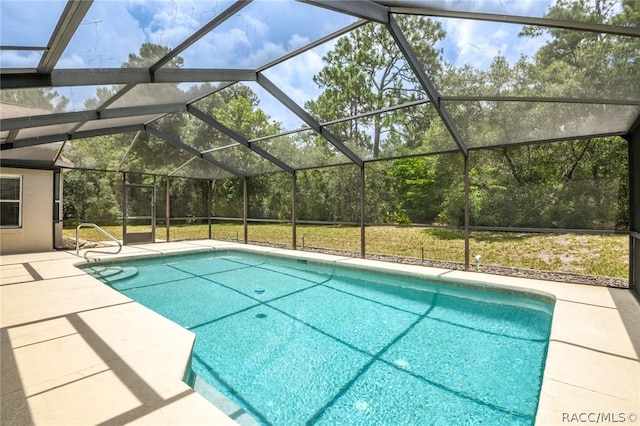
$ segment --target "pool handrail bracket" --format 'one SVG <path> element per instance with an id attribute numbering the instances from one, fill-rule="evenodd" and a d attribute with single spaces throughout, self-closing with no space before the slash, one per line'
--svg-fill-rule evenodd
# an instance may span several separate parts
<path id="1" fill-rule="evenodd" d="M 114 254 L 119 254 L 122 249 L 122 243 L 103 229 L 94 223 L 82 223 L 77 226 L 76 231 L 76 239 L 75 243 L 76 251 L 76 256 L 79 256 L 79 233 L 81 228 L 86 227 L 92 227 L 98 230 L 104 235 L 110 239 L 118 244 L 118 250 L 115 252 L 107 252 L 99 250 L 86 250 L 84 254 L 84 259 L 89 260 L 87 256 L 90 253 Z"/>

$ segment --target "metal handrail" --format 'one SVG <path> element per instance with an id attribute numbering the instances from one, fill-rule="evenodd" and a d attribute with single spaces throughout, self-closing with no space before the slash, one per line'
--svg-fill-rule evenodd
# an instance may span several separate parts
<path id="1" fill-rule="evenodd" d="M 92 227 L 96 229 L 109 238 L 114 241 L 118 244 L 118 250 L 115 252 L 106 252 L 98 250 L 86 250 L 84 254 L 84 259 L 89 260 L 86 256 L 90 253 L 96 253 L 117 254 L 121 252 L 122 248 L 122 243 L 103 229 L 97 225 L 93 223 L 82 223 L 77 226 L 76 231 L 76 255 L 79 256 L 79 232 L 81 228 L 86 227 Z"/>

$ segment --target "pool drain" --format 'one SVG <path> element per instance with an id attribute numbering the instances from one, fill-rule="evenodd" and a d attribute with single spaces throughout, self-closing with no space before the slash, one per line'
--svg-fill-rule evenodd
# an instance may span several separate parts
<path id="1" fill-rule="evenodd" d="M 261 294 L 265 292 L 265 289 L 261 287 L 259 287 L 255 289 L 255 291 L 257 294 Z"/>
<path id="2" fill-rule="evenodd" d="M 367 411 L 369 407 L 367 402 L 365 401 L 360 400 L 355 403 L 355 409 L 358 411 Z"/>

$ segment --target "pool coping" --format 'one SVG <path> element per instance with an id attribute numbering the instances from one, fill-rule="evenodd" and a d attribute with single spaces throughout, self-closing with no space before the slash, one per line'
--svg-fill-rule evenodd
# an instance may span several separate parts
<path id="1" fill-rule="evenodd" d="M 85 261 L 70 251 L 0 256 L 2 351 L 2 424 L 24 424 L 23 419 L 35 424 L 64 423 L 118 423 L 124 420 L 145 424 L 236 424 L 183 382 L 194 340 L 193 334 L 96 280 L 74 266 Z M 536 422 L 537 426 L 579 422 L 620 423 L 622 419 L 631 424 L 640 414 L 640 300 L 633 291 L 627 290 L 493 275 L 379 261 L 210 240 L 198 240 L 125 246 L 120 254 L 99 256 L 106 261 L 199 251 L 234 250 L 272 255 L 282 255 L 352 268 L 369 267 L 391 274 L 422 276 L 450 283 L 462 280 L 482 286 L 496 286 L 507 291 L 528 291 L 555 299 L 554 317 Z M 96 404 L 97 389 L 110 389 L 108 403 Z M 180 344 L 168 344 L 169 337 Z"/>

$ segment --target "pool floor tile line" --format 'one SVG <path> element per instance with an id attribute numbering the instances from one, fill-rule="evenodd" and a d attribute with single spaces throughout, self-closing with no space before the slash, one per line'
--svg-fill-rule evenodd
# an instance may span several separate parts
<path id="1" fill-rule="evenodd" d="M 369 302 L 406 313 L 414 315 L 420 315 L 420 314 L 391 305 L 386 304 L 379 301 L 343 290 L 328 284 L 333 281 L 334 277 L 333 276 L 318 285 Z M 445 323 L 467 329 L 491 335 L 499 335 L 504 337 L 535 342 L 548 342 L 548 336 L 543 339 L 532 339 L 523 337 L 503 335 L 499 333 L 492 332 L 488 330 L 481 329 L 449 321 L 443 319 L 430 317 L 433 320 Z M 312 286 L 269 300 L 266 302 L 272 302 L 316 287 L 318 286 Z M 439 292 L 433 292 L 433 300 L 431 305 L 428 309 L 429 313 L 436 305 L 436 299 Z M 231 286 L 227 288 L 233 289 Z"/>
<path id="2" fill-rule="evenodd" d="M 497 335 L 505 337 L 512 338 L 519 340 L 523 340 L 537 342 L 544 342 L 548 341 L 548 336 L 543 339 L 533 339 L 515 336 L 510 336 L 481 329 L 439 318 L 429 317 L 433 320 L 471 330 L 492 335 Z M 348 295 L 356 297 L 366 301 L 374 303 L 403 312 L 416 315 L 421 315 L 417 313 L 407 310 L 383 303 L 379 301 L 345 291 L 326 284 L 324 286 Z M 439 292 L 433 292 L 434 297 L 439 294 Z M 435 300 L 429 309 L 435 306 Z"/>
<path id="3" fill-rule="evenodd" d="M 279 296 L 273 299 L 270 299 L 269 302 L 277 300 L 300 292 L 314 287 L 318 284 L 330 289 L 377 304 L 404 312 L 416 315 L 420 315 L 417 313 L 383 303 L 382 302 L 349 292 L 328 284 L 335 279 L 335 275 L 323 272 L 311 271 L 319 274 L 320 275 L 329 275 L 329 278 L 319 283 L 314 281 L 277 271 L 267 268 L 261 267 L 261 265 L 246 265 L 247 268 L 254 267 L 266 270 L 275 273 L 280 274 L 312 283 L 314 285 Z M 230 289 L 235 290 L 233 287 L 223 284 L 211 277 L 217 273 L 209 273 L 211 274 L 194 275 L 211 281 L 224 286 Z M 246 269 L 244 268 L 238 268 L 237 270 Z M 228 272 L 231 270 L 225 270 L 224 272 Z"/>
<path id="4" fill-rule="evenodd" d="M 324 284 L 324 287 L 337 291 L 341 293 L 345 294 L 373 303 L 389 308 L 406 313 L 417 315 L 422 315 L 419 313 L 411 311 L 388 304 L 384 303 L 380 301 L 369 298 L 343 290 L 331 285 Z M 433 295 L 438 294 L 436 293 L 432 293 Z"/>
<path id="5" fill-rule="evenodd" d="M 498 336 L 510 339 L 526 341 L 540 343 L 548 342 L 549 340 L 548 335 L 546 338 L 540 339 L 529 338 L 516 336 L 507 335 L 499 333 L 493 332 L 489 330 L 482 329 L 466 325 L 457 323 L 443 319 L 439 318 L 430 317 L 431 320 L 470 330 L 480 333 L 487 334 L 493 336 Z"/>
<path id="6" fill-rule="evenodd" d="M 189 330 L 194 330 L 214 323 L 245 312 L 262 305 L 269 306 L 270 308 L 277 309 L 268 305 L 269 302 L 281 299 L 317 286 L 321 284 L 314 284 L 308 287 L 296 290 L 290 293 L 267 300 L 262 300 L 247 294 L 238 289 L 214 280 L 210 276 L 216 274 L 207 274 L 200 276 L 194 274 L 193 277 L 200 278 L 214 284 L 225 288 L 231 290 L 256 302 L 257 303 L 242 309 L 211 320 L 203 323 L 188 327 Z"/>
<path id="7" fill-rule="evenodd" d="M 375 355 L 368 354 L 371 358 L 352 378 L 341 387 L 335 395 L 334 398 L 313 414 L 307 422 L 307 424 L 312 424 L 318 421 L 326 411 L 330 409 L 336 402 L 350 390 L 353 386 L 373 365 L 376 361 L 382 361 L 381 356 L 385 353 L 397 342 L 403 337 L 407 335 L 415 326 L 425 318 L 435 305 L 435 302 L 424 314 L 420 316 L 411 324 L 388 343 L 379 351 Z"/>
<path id="8" fill-rule="evenodd" d="M 204 274 L 196 274 L 192 272 L 185 269 L 179 267 L 179 265 L 173 264 L 166 264 L 166 266 L 171 267 L 181 272 L 188 273 L 194 277 L 198 277 L 203 278 L 207 276 L 219 274 L 227 272 L 243 270 L 252 267 L 252 265 L 248 265 L 237 263 L 238 267 L 231 269 L 226 269 L 221 271 L 202 273 Z"/>
<path id="9" fill-rule="evenodd" d="M 189 330 L 193 331 L 203 327 L 205 327 L 232 317 L 249 311 L 260 306 L 266 305 L 266 302 L 259 302 L 255 304 L 250 306 L 249 306 L 237 311 L 232 312 L 211 320 L 195 325 L 188 327 Z"/>
<path id="10" fill-rule="evenodd" d="M 295 278 L 299 278 L 300 280 L 307 281 L 313 285 L 296 290 L 286 294 L 275 297 L 266 301 L 267 303 L 276 301 L 302 292 L 320 286 L 352 296 L 373 303 L 413 315 L 420 315 L 417 313 L 383 303 L 382 302 L 342 290 L 328 284 L 336 278 L 331 274 L 326 280 L 319 283 L 287 274 L 283 274 L 283 275 Z M 215 273 L 212 274 L 194 275 L 230 289 L 236 291 L 257 301 L 264 302 L 261 300 L 256 297 L 250 296 L 233 287 L 215 280 Z M 270 272 L 281 273 L 267 268 L 260 268 L 270 271 Z M 246 268 L 240 268 L 237 270 L 244 269 Z"/>
<path id="11" fill-rule="evenodd" d="M 374 355 L 355 346 L 312 325 L 281 309 L 270 305 L 270 301 L 266 301 L 261 304 L 282 314 L 321 334 L 354 351 L 362 354 L 370 359 L 360 371 L 347 383 L 348 387 L 337 397 L 333 398 L 322 411 L 325 411 L 343 394 L 377 361 L 384 363 L 405 373 L 409 373 L 382 359 L 378 359 L 379 355 Z M 257 413 L 259 416 L 259 420 L 265 424 L 270 424 L 258 410 L 242 398 L 236 390 L 222 379 L 216 371 L 211 368 L 205 361 L 200 360 L 201 365 L 206 365 L 209 372 L 212 376 L 226 387 L 234 397 L 248 408 L 251 413 Z M 396 342 L 409 332 L 412 327 L 419 322 L 423 318 L 419 317 L 416 321 L 385 345 L 384 349 L 378 353 L 380 356 Z M 260 305 L 256 305 L 224 317 L 227 318 L 249 310 L 255 308 Z M 311 424 L 318 420 L 314 414 L 305 424 Z M 307 290 L 308 288 L 295 292 L 296 293 Z M 278 298 L 280 299 L 290 296 L 286 295 Z M 412 313 L 415 317 L 419 314 Z M 194 358 L 199 358 L 195 353 Z M 415 376 L 424 380 L 421 376 Z M 218 322 L 215 320 L 208 323 Z M 444 387 L 442 389 L 449 390 Z"/>
<path id="12" fill-rule="evenodd" d="M 261 300 L 246 294 L 235 288 L 210 280 L 211 283 L 221 286 L 234 291 L 244 296 L 257 302 L 256 304 L 220 317 L 195 326 L 189 327 L 190 330 L 194 330 L 214 323 L 248 311 L 259 306 L 265 306 L 275 310 L 315 330 L 327 335 L 327 336 L 337 340 L 334 336 L 329 335 L 316 328 L 315 327 L 276 307 L 270 305 L 271 302 L 283 299 L 295 294 L 303 292 L 312 288 L 320 286 L 322 284 L 316 284 L 306 288 L 300 289 L 290 293 L 276 297 L 277 298 L 266 300 Z"/>
<path id="13" fill-rule="evenodd" d="M 207 371 L 216 380 L 226 388 L 235 400 L 239 402 L 241 406 L 245 407 L 248 411 L 254 418 L 257 417 L 256 421 L 257 420 L 263 424 L 267 425 L 271 424 L 262 413 L 255 407 L 243 398 L 239 392 L 219 375 L 219 373 L 211 368 L 208 363 L 201 359 L 198 355 L 194 353 L 193 357 L 198 360 L 201 365 L 206 366 Z M 214 386 L 212 383 L 208 385 Z"/>
<path id="14" fill-rule="evenodd" d="M 431 386 L 433 386 L 450 393 L 462 399 L 466 399 L 472 401 L 478 405 L 485 406 L 495 411 L 498 411 L 513 416 L 528 419 L 533 419 L 536 413 L 528 414 L 515 411 L 484 401 L 472 396 L 456 390 L 434 381 L 412 371 L 405 369 L 385 360 L 381 359 L 378 361 L 397 369 L 404 373 L 424 382 Z"/>
<path id="15" fill-rule="evenodd" d="M 195 326 L 189 327 L 190 330 L 194 330 L 246 312 L 260 306 L 264 306 L 274 310 L 307 327 L 355 351 L 363 354 L 368 357 L 372 357 L 372 354 L 349 343 L 325 331 L 314 325 L 309 323 L 286 311 L 276 306 L 272 306 L 270 303 L 274 301 L 281 300 L 295 294 L 297 294 L 316 287 L 322 286 L 322 282 L 315 285 L 302 289 L 293 292 L 267 301 L 261 301 L 252 297 L 247 296 L 259 302 L 258 304 L 243 309 Z M 245 296 L 247 295 L 239 291 L 237 292 Z M 410 313 L 411 315 L 418 316 L 418 314 Z"/>
<path id="16" fill-rule="evenodd" d="M 189 280 L 194 278 L 193 276 L 191 277 L 186 277 L 177 279 L 173 279 L 169 281 L 165 281 L 148 284 L 143 284 L 132 287 L 123 288 L 121 289 L 116 287 L 119 281 L 113 282 L 106 282 L 105 284 L 117 291 L 122 292 L 159 286 L 166 285 L 171 283 Z"/>
<path id="17" fill-rule="evenodd" d="M 551 339 L 536 420 L 536 426 L 565 425 L 563 414 L 574 412 L 613 411 L 640 412 L 640 362 L 633 357 L 640 354 L 640 299 L 630 291 L 529 279 L 499 276 L 482 273 L 438 270 L 431 268 L 410 268 L 412 272 L 419 270 L 427 276 L 435 277 L 444 272 L 448 278 L 542 292 L 553 295 L 557 300 L 572 303 L 578 310 L 583 302 L 604 309 L 588 311 L 594 323 L 583 331 L 580 340 L 570 339 L 569 346 L 562 343 L 574 327 L 570 321 L 571 315 L 554 315 Z M 76 393 L 55 403 L 65 411 L 58 410 L 55 415 L 47 412 L 48 407 L 39 402 L 35 404 L 18 391 L 9 396 L 2 394 L 2 424 L 43 424 L 60 423 L 66 414 L 79 415 L 83 408 L 82 404 L 67 404 L 68 400 L 87 401 L 87 391 L 91 392 L 91 387 L 76 387 Z M 182 425 L 190 423 L 233 424 L 227 417 L 220 417 L 213 407 L 199 403 L 197 394 L 191 394 L 156 409 L 147 416 L 138 418 L 137 423 L 149 425 L 166 424 Z M 291 251 L 210 240 L 204 240 L 179 247 L 172 243 L 160 243 L 153 245 L 155 252 L 175 252 L 205 248 L 222 251 L 232 249 L 263 254 L 287 253 L 297 258 L 316 259 L 330 262 L 362 265 L 371 261 L 315 254 L 311 252 Z M 1 273 L 13 265 L 29 262 L 34 266 L 42 261 L 57 260 L 43 281 L 49 284 L 56 272 L 67 274 L 66 268 L 83 260 L 67 252 L 47 252 L 22 255 L 9 255 L 0 257 Z M 31 313 L 31 305 L 27 304 L 22 308 L 28 315 L 2 313 L 2 341 L 11 344 L 13 337 L 8 334 L 8 328 L 25 323 L 35 324 L 46 319 Z M 112 388 L 101 390 L 99 411 L 109 418 L 115 418 L 119 413 L 117 402 L 127 394 L 126 388 Z M 94 292 L 94 279 L 86 275 L 87 289 L 71 288 L 65 293 L 66 299 L 77 300 L 81 309 L 91 306 L 86 300 L 104 297 L 102 292 Z M 18 290 L 26 289 L 28 295 L 31 290 L 21 284 L 12 286 L 12 291 L 1 285 L 3 307 L 23 303 Z M 619 323 L 606 323 L 606 327 L 598 321 L 598 315 L 605 310 L 611 312 L 611 307 L 620 319 Z M 143 251 L 131 246 L 125 246 L 121 255 L 103 257 L 107 260 L 141 255 Z M 140 320 L 126 328 L 137 330 L 154 316 L 140 306 Z M 612 354 L 625 354 L 625 359 L 597 352 L 605 341 Z M 383 268 L 400 274 L 408 268 L 401 265 L 385 264 Z M 565 311 L 565 304 L 556 305 L 556 314 Z M 611 333 L 617 336 L 613 341 L 601 338 Z M 139 341 L 149 340 L 145 333 L 139 333 Z M 115 324 L 112 330 L 104 329 L 111 333 L 121 331 Z M 181 361 L 172 361 L 161 365 L 179 365 Z M 61 309 L 51 309 L 44 312 L 48 319 L 48 312 L 57 312 Z M 381 262 L 372 262 L 375 268 L 381 268 Z M 108 305 L 113 299 L 108 297 L 102 306 Z M 632 354 L 627 348 L 630 343 L 635 349 Z M 601 342 L 592 347 L 590 341 Z M 3 353 L 3 366 L 7 364 Z M 612 394 L 608 389 L 619 390 Z M 7 376 L 3 374 L 3 384 Z"/>
<path id="18" fill-rule="evenodd" d="M 370 357 L 372 354 L 353 345 L 308 322 L 301 319 L 281 308 L 272 305 L 271 303 L 314 288 L 323 287 L 333 291 L 338 291 L 344 294 L 362 299 L 368 302 L 387 307 L 384 303 L 364 297 L 326 285 L 335 278 L 331 275 L 323 282 L 282 295 L 267 301 L 262 301 L 256 297 L 247 296 L 243 291 L 214 280 L 216 274 L 199 275 L 190 273 L 194 276 L 206 279 L 216 284 L 237 292 L 260 303 L 226 315 L 196 326 L 188 327 L 192 330 L 241 314 L 262 305 L 273 309 L 332 339 L 339 343 Z M 479 405 L 483 405 L 506 414 L 522 417 L 530 417 L 530 415 L 511 411 L 503 407 L 497 406 L 468 395 L 412 372 L 401 368 L 380 358 L 391 346 L 405 335 L 423 319 L 428 317 L 433 320 L 483 333 L 498 335 L 489 331 L 454 323 L 441 319 L 429 317 L 430 313 L 438 306 L 438 292 L 434 292 L 431 304 L 427 310 L 420 316 L 414 312 L 400 310 L 411 315 L 419 316 L 415 322 L 389 342 L 380 352 L 374 354 L 369 367 L 375 362 L 379 361 L 410 375 L 440 389 L 453 394 L 458 397 L 468 399 Z M 369 369 L 366 368 L 356 376 L 353 383 Z M 502 336 L 506 338 L 514 338 L 520 340 L 532 340 L 519 338 L 515 336 Z M 259 267 L 254 264 L 248 267 Z M 542 341 L 547 343 L 547 338 Z M 270 272 L 275 272 L 269 269 Z"/>
<path id="19" fill-rule="evenodd" d="M 437 300 L 434 300 L 433 305 L 404 330 L 387 343 L 380 351 L 373 355 L 365 353 L 370 359 L 353 377 L 342 386 L 332 399 L 309 418 L 306 424 L 313 424 L 320 420 L 322 416 L 358 382 L 376 362 L 380 362 L 422 381 L 431 386 L 436 387 L 444 391 L 452 394 L 462 399 L 466 399 L 472 401 L 477 404 L 488 407 L 493 410 L 517 417 L 530 419 L 534 415 L 514 411 L 483 401 L 420 375 L 416 373 L 400 367 L 382 358 L 383 355 L 403 338 L 421 322 L 428 317 L 431 312 L 437 305 Z M 341 340 L 334 337 L 338 342 L 344 344 Z"/>
<path id="20" fill-rule="evenodd" d="M 213 278 L 209 278 L 210 273 L 209 275 L 205 275 L 199 278 L 204 279 L 221 286 L 239 293 L 243 295 L 259 302 L 264 303 L 272 302 L 278 300 L 300 293 L 313 288 L 323 285 L 325 283 L 317 283 L 310 281 L 308 287 L 300 288 L 289 293 L 284 294 L 270 299 L 264 300 L 254 296 L 251 296 L 243 292 L 239 289 L 233 287 L 227 284 L 217 281 Z"/>

